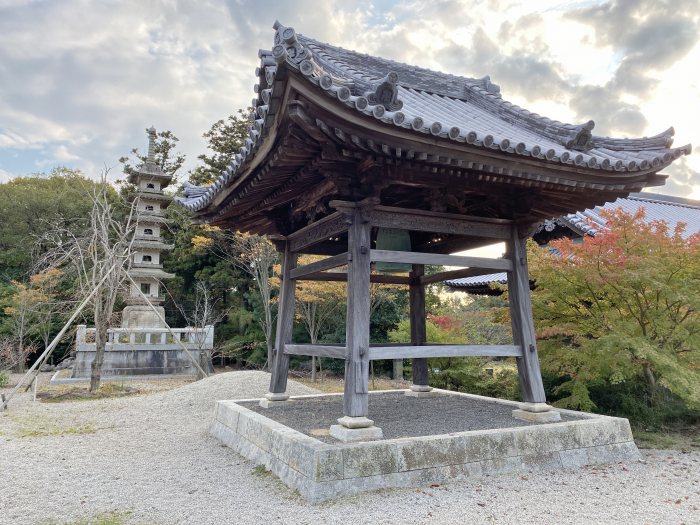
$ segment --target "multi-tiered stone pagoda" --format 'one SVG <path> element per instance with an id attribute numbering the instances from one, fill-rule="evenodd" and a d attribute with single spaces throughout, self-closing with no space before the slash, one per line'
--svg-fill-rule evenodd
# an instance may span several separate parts
<path id="1" fill-rule="evenodd" d="M 172 198 L 164 194 L 163 189 L 169 185 L 172 179 L 155 161 L 155 148 L 156 130 L 152 127 L 148 130 L 149 144 L 146 162 L 129 175 L 128 181 L 137 187 L 138 209 L 139 216 L 134 243 L 135 253 L 129 273 L 136 285 L 132 283 L 129 295 L 126 299 L 127 304 L 122 315 L 122 328 L 140 328 L 163 327 L 164 310 L 161 305 L 165 299 L 160 292 L 160 282 L 175 276 L 162 270 L 161 253 L 166 250 L 170 250 L 174 246 L 164 243 L 161 237 L 161 228 L 169 221 L 163 215 Z M 147 297 L 148 301 L 160 311 L 160 318 L 144 299 L 143 295 Z M 137 285 L 143 294 L 138 292 Z"/>

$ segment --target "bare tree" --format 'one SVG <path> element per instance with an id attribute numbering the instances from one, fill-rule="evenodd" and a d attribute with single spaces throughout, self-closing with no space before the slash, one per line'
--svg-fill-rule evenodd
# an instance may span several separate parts
<path id="1" fill-rule="evenodd" d="M 89 190 L 93 204 L 84 233 L 79 236 L 66 229 L 57 229 L 49 233 L 47 239 L 52 247 L 43 258 L 44 266 L 67 269 L 75 275 L 81 295 L 85 297 L 92 291 L 97 289 L 92 302 L 95 330 L 96 354 L 91 366 L 90 392 L 94 392 L 99 388 L 108 330 L 112 325 L 115 302 L 125 283 L 132 259 L 134 235 L 137 219 L 137 199 L 128 204 L 116 194 L 107 181 L 107 171 L 102 173 L 101 182 Z"/>
<path id="2" fill-rule="evenodd" d="M 301 319 L 309 335 L 311 344 L 317 344 L 321 330 L 328 325 L 332 318 L 339 314 L 342 315 L 342 300 L 345 294 L 345 284 L 338 282 L 300 281 L 297 286 L 295 297 L 297 318 Z M 311 373 L 312 381 L 316 380 L 317 362 L 321 369 L 321 358 L 316 359 L 316 355 L 311 358 Z M 312 263 L 322 259 L 322 257 L 303 255 L 300 260 L 300 264 L 304 265 Z"/>
<path id="3" fill-rule="evenodd" d="M 193 309 L 189 312 L 176 303 L 176 306 L 187 323 L 187 324 L 195 329 L 195 342 L 200 358 L 200 362 L 203 368 L 208 365 L 211 355 L 204 355 L 204 348 L 210 327 L 213 327 L 224 319 L 228 312 L 227 310 L 220 310 L 217 306 L 220 301 L 219 299 L 214 300 L 209 286 L 203 280 L 197 280 L 195 287 L 195 297 Z"/>
<path id="4" fill-rule="evenodd" d="M 31 340 L 27 346 L 28 336 L 36 316 L 36 307 L 39 301 L 41 300 L 36 291 L 26 284 L 15 281 L 11 282 L 16 292 L 10 298 L 9 304 L 4 310 L 5 315 L 8 316 L 8 324 L 12 332 L 15 345 L 12 346 L 14 355 L 13 361 L 13 365 L 18 373 L 24 373 L 25 369 L 25 362 L 28 355 L 28 351 L 26 347 L 32 345 Z"/>
<path id="5" fill-rule="evenodd" d="M 221 230 L 218 234 L 221 241 L 208 243 L 208 247 L 217 255 L 248 274 L 253 280 L 258 291 L 263 311 L 263 315 L 259 320 L 265 339 L 267 350 L 267 367 L 272 363 L 273 349 L 273 332 L 275 320 L 272 297 L 272 293 L 276 285 L 277 281 L 273 274 L 273 267 L 277 260 L 277 253 L 271 242 L 264 237 L 240 232 L 229 232 Z"/>

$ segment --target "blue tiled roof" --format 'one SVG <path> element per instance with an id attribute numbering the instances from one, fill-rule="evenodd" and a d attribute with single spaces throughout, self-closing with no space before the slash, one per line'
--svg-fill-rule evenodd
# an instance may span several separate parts
<path id="1" fill-rule="evenodd" d="M 684 234 L 685 238 L 700 231 L 700 201 L 644 192 L 631 194 L 625 198 L 620 198 L 615 201 L 593 209 L 568 215 L 559 219 L 561 224 L 567 225 L 576 231 L 592 236 L 606 228 L 604 218 L 600 215 L 602 210 L 612 211 L 620 208 L 630 214 L 636 213 L 640 208 L 644 208 L 645 214 L 645 221 L 649 223 L 657 220 L 666 222 L 672 229 L 679 223 L 686 223 L 686 228 Z M 453 288 L 481 288 L 493 284 L 507 284 L 507 276 L 505 272 L 491 274 L 445 281 L 446 285 Z"/>

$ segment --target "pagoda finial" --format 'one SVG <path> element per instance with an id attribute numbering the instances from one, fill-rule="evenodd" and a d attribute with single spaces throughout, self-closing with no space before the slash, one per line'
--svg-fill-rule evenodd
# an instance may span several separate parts
<path id="1" fill-rule="evenodd" d="M 149 142 L 147 159 L 147 163 L 155 164 L 155 149 L 156 133 L 156 129 L 152 125 L 147 131 L 149 138 Z"/>

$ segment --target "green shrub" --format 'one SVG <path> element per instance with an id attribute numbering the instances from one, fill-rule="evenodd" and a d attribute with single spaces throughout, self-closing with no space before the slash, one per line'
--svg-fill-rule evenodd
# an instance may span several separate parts
<path id="1" fill-rule="evenodd" d="M 517 400 L 519 396 L 518 375 L 516 369 L 508 365 L 489 367 L 486 359 L 477 357 L 465 357 L 463 358 L 437 358 L 429 360 L 430 385 L 435 387 L 449 390 L 499 398 Z"/>
<path id="2" fill-rule="evenodd" d="M 9 383 L 10 377 L 9 378 L 9 373 L 6 371 L 0 370 L 0 388 L 6 387 Z"/>

